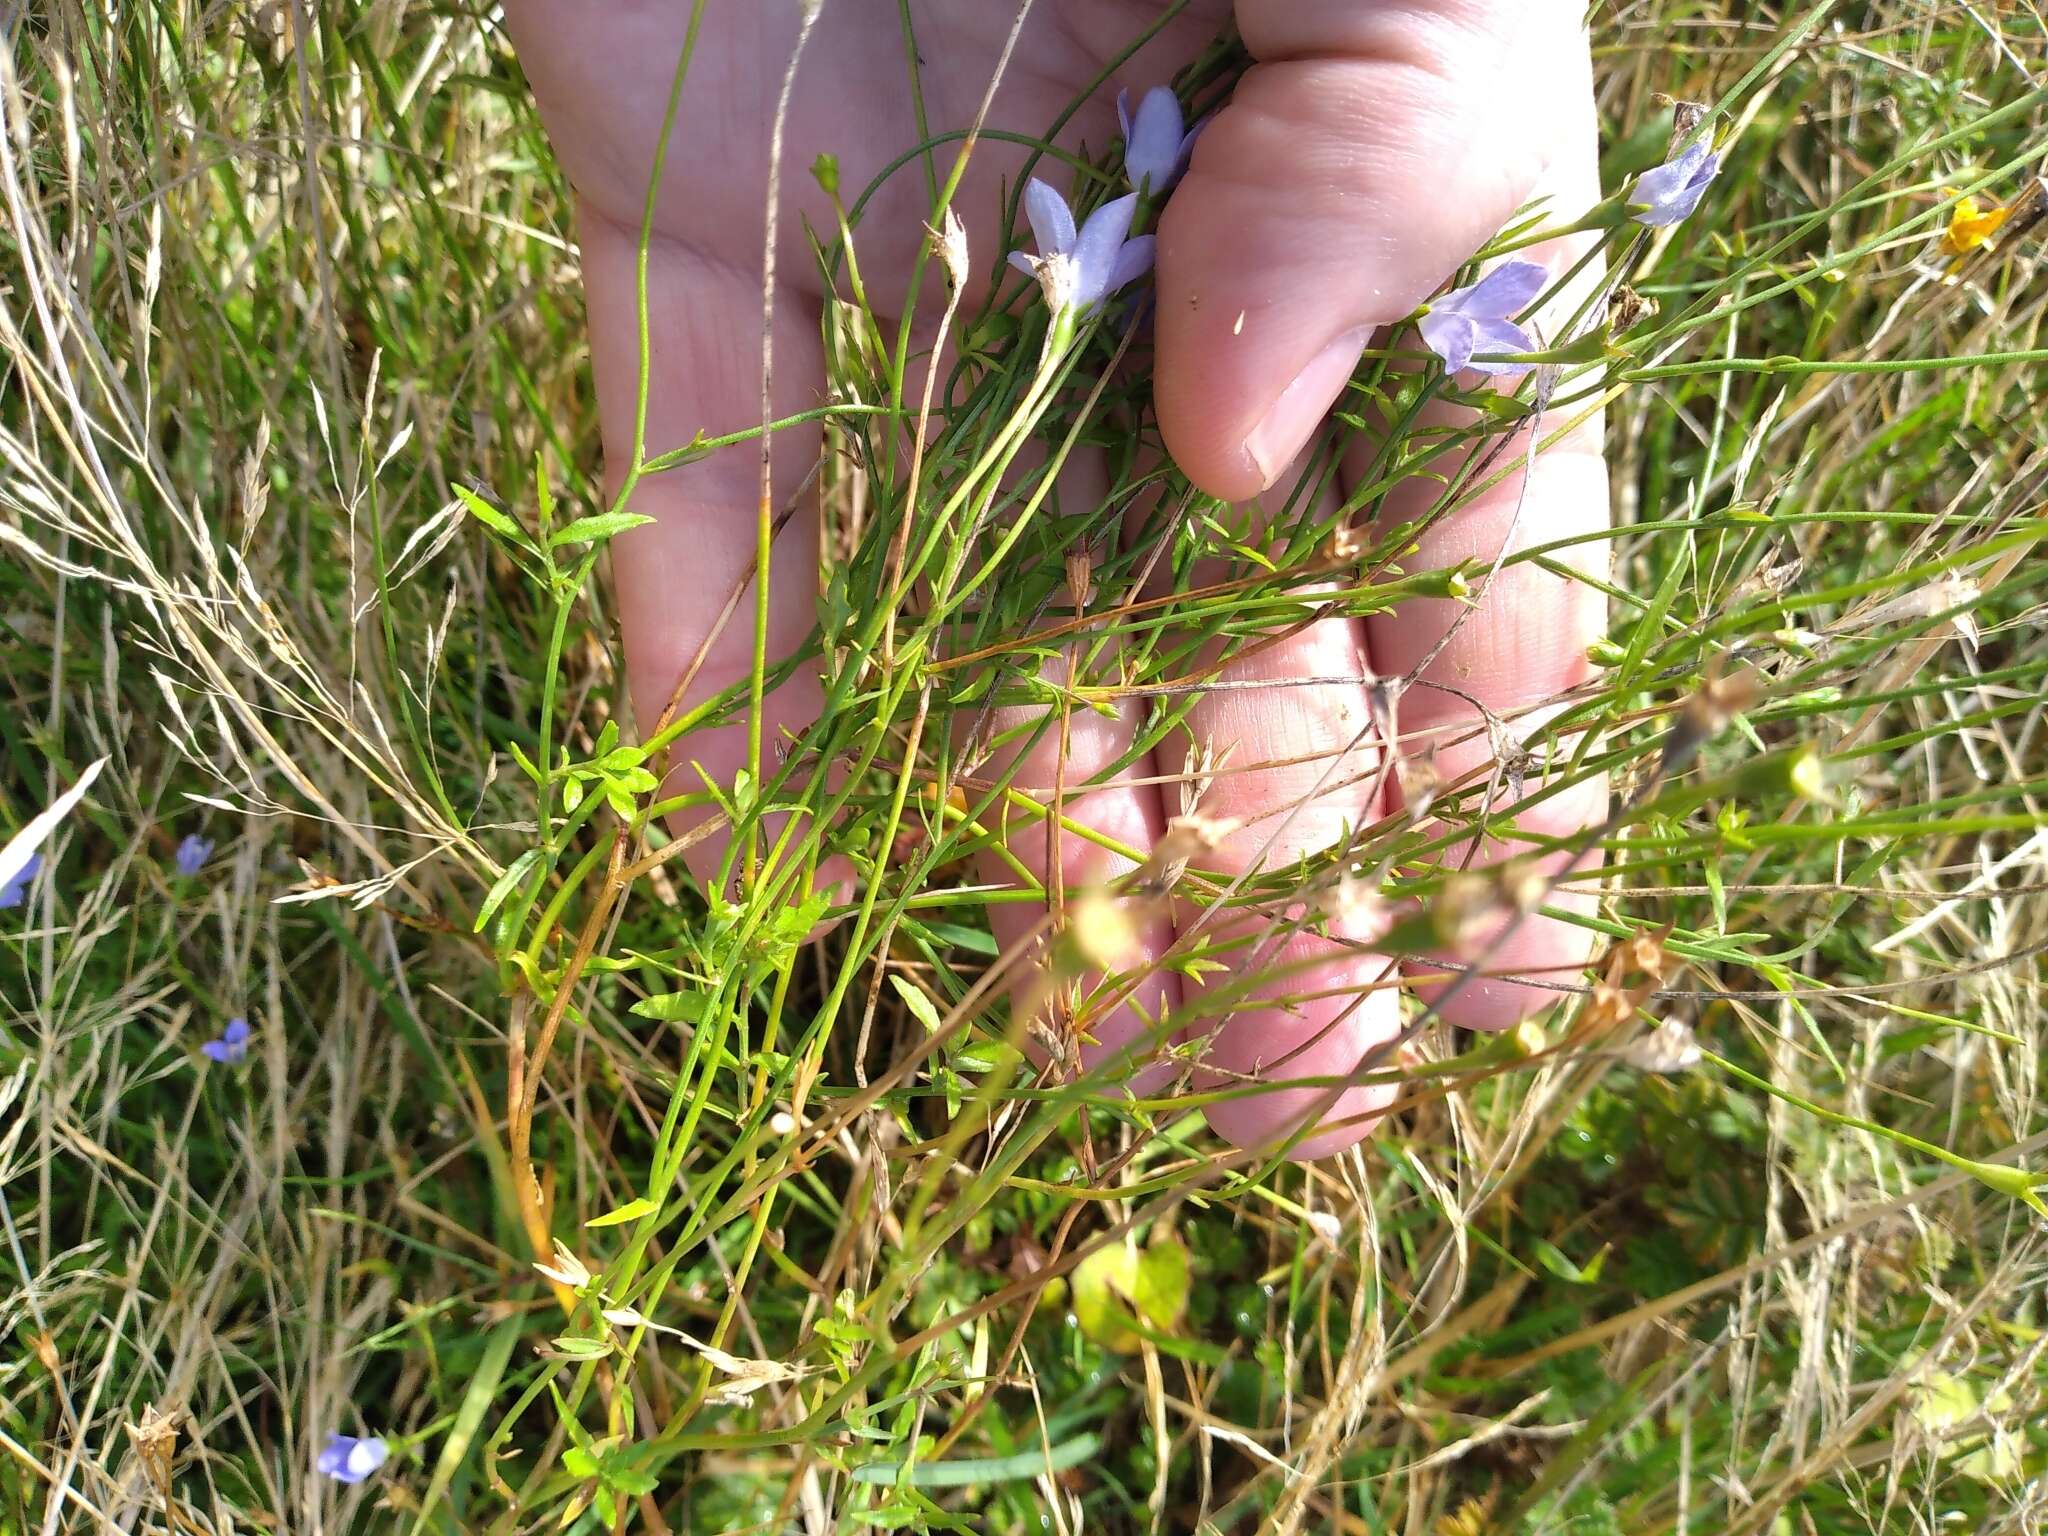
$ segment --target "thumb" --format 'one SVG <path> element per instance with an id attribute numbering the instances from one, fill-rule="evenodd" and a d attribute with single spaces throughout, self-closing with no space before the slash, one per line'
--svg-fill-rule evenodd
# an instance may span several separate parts
<path id="1" fill-rule="evenodd" d="M 1157 407 L 1166 443 L 1178 464 L 1205 492 L 1230 500 L 1243 500 L 1268 486 L 1321 424 L 1375 328 L 1405 317 L 1517 211 L 1554 154 L 1589 111 L 1590 74 L 1579 0 L 1402 0 L 1365 6 L 1352 0 L 1238 0 L 1239 29 L 1257 62 L 1198 141 L 1190 169 L 1163 213 L 1158 233 Z"/>

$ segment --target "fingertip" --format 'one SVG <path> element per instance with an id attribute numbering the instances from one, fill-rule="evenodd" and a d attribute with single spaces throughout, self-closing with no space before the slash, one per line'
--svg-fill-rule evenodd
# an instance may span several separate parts
<path id="1" fill-rule="evenodd" d="M 1248 1149 L 1277 1149 L 1308 1126 L 1308 1133 L 1285 1150 L 1290 1159 L 1307 1162 L 1344 1149 L 1368 1137 L 1399 1091 L 1392 1083 L 1344 1084 L 1333 1080 L 1392 1066 L 1391 1058 L 1378 1061 L 1401 1035 L 1399 992 L 1387 983 L 1393 963 L 1337 941 L 1302 932 L 1261 965 L 1275 970 L 1276 980 L 1219 1025 L 1206 1047 L 1196 1086 L 1206 1089 L 1257 1087 L 1255 1091 L 1215 1102 L 1204 1109 L 1211 1130 L 1234 1145 Z"/>
<path id="2" fill-rule="evenodd" d="M 1486 1033 L 1500 1033 L 1572 999 L 1598 938 L 1592 929 L 1568 918 L 1534 913 L 1501 918 L 1474 933 L 1465 958 L 1445 955 L 1410 960 L 1404 968 L 1413 976 L 1430 977 L 1414 986 L 1415 997 L 1451 1026 Z M 1597 892 L 1583 888 L 1559 888 L 1546 897 L 1543 905 L 1561 913 L 1590 918 L 1598 908 Z"/>
<path id="3" fill-rule="evenodd" d="M 1162 433 L 1180 468 L 1203 492 L 1234 501 L 1258 494 L 1321 424 L 1374 328 L 1399 322 L 1509 219 L 1585 117 L 1583 69 L 1531 67 L 1545 55 L 1583 57 L 1583 37 L 1559 8 L 1503 26 L 1478 24 L 1434 31 L 1435 45 L 1416 54 L 1413 19 L 1353 28 L 1342 15 L 1364 8 L 1317 5 L 1336 34 L 1330 46 L 1302 53 L 1287 48 L 1248 71 L 1196 144 L 1190 167 L 1159 219 L 1156 401 Z"/>

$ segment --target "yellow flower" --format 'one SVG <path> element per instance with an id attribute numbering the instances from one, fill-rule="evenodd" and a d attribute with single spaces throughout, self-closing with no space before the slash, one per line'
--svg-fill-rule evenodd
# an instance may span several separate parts
<path id="1" fill-rule="evenodd" d="M 1959 256 L 1965 254 L 1987 241 L 2009 217 L 2010 209 L 1994 205 L 1984 208 L 1974 196 L 1964 196 L 1956 201 L 1940 247 L 1944 255 Z"/>

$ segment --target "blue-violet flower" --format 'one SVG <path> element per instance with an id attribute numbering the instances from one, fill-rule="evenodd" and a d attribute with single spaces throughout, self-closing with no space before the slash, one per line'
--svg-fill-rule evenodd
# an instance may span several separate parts
<path id="1" fill-rule="evenodd" d="M 189 878 L 197 875 L 211 858 L 215 845 L 212 841 L 197 834 L 188 834 L 178 845 L 175 856 L 175 865 L 179 875 Z"/>
<path id="2" fill-rule="evenodd" d="M 1720 158 L 1701 140 L 1668 161 L 1638 177 L 1630 202 L 1639 208 L 1635 221 L 1646 226 L 1658 228 L 1673 226 L 1693 214 L 1708 187 L 1720 169 Z"/>
<path id="3" fill-rule="evenodd" d="M 200 1048 L 209 1059 L 224 1065 L 238 1065 L 246 1059 L 252 1030 L 245 1018 L 236 1017 L 229 1020 L 220 1039 L 203 1042 Z"/>
<path id="4" fill-rule="evenodd" d="M 1547 270 L 1537 263 L 1512 259 L 1491 270 L 1476 283 L 1451 292 L 1432 302 L 1418 324 L 1424 343 L 1442 359 L 1452 374 L 1468 369 L 1497 376 L 1526 373 L 1534 364 L 1503 360 L 1474 360 L 1475 352 L 1495 354 L 1537 351 L 1536 342 L 1510 318 L 1526 309 L 1543 290 L 1549 279 Z"/>
<path id="5" fill-rule="evenodd" d="M 28 887 L 41 866 L 42 860 L 40 853 L 33 853 L 13 877 L 0 886 L 0 910 L 10 909 L 21 905 L 25 899 Z"/>
<path id="6" fill-rule="evenodd" d="M 389 1457 L 389 1447 L 381 1437 L 357 1438 L 331 1431 L 326 1446 L 319 1455 L 316 1465 L 319 1472 L 338 1481 L 352 1485 L 361 1483 L 380 1468 Z"/>
<path id="7" fill-rule="evenodd" d="M 1201 124 L 1184 131 L 1184 118 L 1178 98 L 1168 86 L 1155 86 L 1143 95 L 1134 116 L 1128 109 L 1128 92 L 1118 92 L 1117 111 L 1125 141 L 1124 164 L 1127 178 L 1135 191 L 1154 197 L 1163 196 L 1184 173 Z"/>
<path id="8" fill-rule="evenodd" d="M 1010 265 L 1038 279 L 1054 312 L 1071 307 L 1082 311 L 1109 297 L 1151 269 L 1154 253 L 1153 236 L 1128 237 L 1138 198 L 1129 193 L 1096 209 L 1078 231 L 1066 201 L 1046 183 L 1034 177 L 1026 186 L 1023 202 L 1038 247 L 1036 256 L 1014 250 L 1008 257 Z"/>

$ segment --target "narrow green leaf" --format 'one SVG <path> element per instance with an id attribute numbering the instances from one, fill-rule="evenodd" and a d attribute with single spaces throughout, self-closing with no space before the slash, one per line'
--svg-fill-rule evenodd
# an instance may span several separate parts
<path id="1" fill-rule="evenodd" d="M 522 1331 L 521 1320 L 513 1318 L 500 1323 L 487 1337 L 483 1354 L 471 1376 L 410 1530 L 413 1536 L 425 1531 L 429 1518 L 446 1495 L 489 1410 Z"/>
<path id="2" fill-rule="evenodd" d="M 646 1197 L 638 1197 L 611 1211 L 588 1220 L 584 1225 L 588 1228 L 599 1228 L 620 1225 L 636 1220 L 659 1210 L 659 1203 Z"/>
<path id="3" fill-rule="evenodd" d="M 979 1460 L 948 1460 L 911 1465 L 907 1481 L 915 1488 L 957 1488 L 1034 1478 L 1048 1472 L 1057 1473 L 1091 1460 L 1100 1449 L 1101 1440 L 1090 1431 L 1046 1450 L 1033 1450 Z M 870 1485 L 894 1485 L 904 1475 L 902 1463 L 877 1462 L 855 1467 L 851 1475 L 855 1482 Z"/>
<path id="4" fill-rule="evenodd" d="M 550 548 L 558 548 L 567 544 L 605 540 L 623 531 L 652 522 L 653 518 L 640 514 L 620 512 L 598 514 L 574 520 L 551 535 L 548 542 Z"/>
<path id="5" fill-rule="evenodd" d="M 647 997 L 633 1004 L 630 1010 L 632 1014 L 660 1022 L 674 1022 L 695 1023 L 701 1018 L 704 1006 L 703 995 L 695 992 L 678 992 Z"/>
<path id="6" fill-rule="evenodd" d="M 518 886 L 541 856 L 542 849 L 527 849 L 516 859 L 493 884 L 478 912 L 472 932 L 482 932 L 498 908 Z"/>
<path id="7" fill-rule="evenodd" d="M 456 485 L 456 493 L 472 516 L 493 530 L 523 546 L 530 544 L 527 535 L 511 517 L 465 487 Z"/>
<path id="8" fill-rule="evenodd" d="M 538 785 L 543 782 L 543 774 L 517 742 L 507 742 L 508 750 L 519 767 Z"/>
<path id="9" fill-rule="evenodd" d="M 929 1033 L 937 1033 L 942 1027 L 941 1017 L 930 997 L 912 982 L 899 974 L 891 973 L 888 979 L 912 1014 Z"/>

